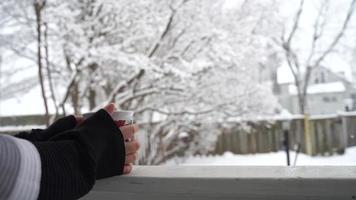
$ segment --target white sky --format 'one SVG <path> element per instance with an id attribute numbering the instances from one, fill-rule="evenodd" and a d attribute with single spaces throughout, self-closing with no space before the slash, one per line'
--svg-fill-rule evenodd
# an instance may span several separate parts
<path id="1" fill-rule="evenodd" d="M 306 0 L 305 3 L 300 24 L 302 34 L 299 34 L 297 47 L 303 56 L 303 53 L 308 54 L 310 50 L 310 46 L 312 37 L 313 26 L 314 20 L 317 15 L 317 10 L 320 6 L 322 0 Z M 342 72 L 347 80 L 352 80 L 352 71 L 350 49 L 349 49 L 344 52 L 333 53 L 329 55 L 322 64 L 324 66 L 337 73 Z M 330 12 L 328 12 L 328 19 L 331 25 L 327 26 L 327 30 L 340 30 L 342 24 L 340 22 L 345 18 L 347 10 L 350 4 L 350 0 L 340 0 L 336 1 L 331 1 Z M 293 19 L 300 2 L 296 0 L 283 0 L 281 6 L 281 14 L 290 20 Z M 350 48 L 355 47 L 356 39 L 356 16 L 354 15 L 349 26 L 349 30 L 342 41 L 341 41 L 339 46 L 345 47 L 345 45 L 351 44 Z M 293 77 L 286 62 L 283 62 L 278 71 L 278 83 L 288 83 L 293 82 Z M 331 39 L 338 31 L 333 31 L 334 35 L 330 35 L 330 40 L 326 41 L 324 45 L 328 45 L 332 41 Z"/>

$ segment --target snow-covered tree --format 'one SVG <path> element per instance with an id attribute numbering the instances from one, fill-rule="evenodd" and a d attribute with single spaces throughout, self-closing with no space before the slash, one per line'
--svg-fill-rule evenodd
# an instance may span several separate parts
<path id="1" fill-rule="evenodd" d="M 106 103 L 113 101 L 122 109 L 135 110 L 138 121 L 144 124 L 143 132 L 145 140 L 144 154 L 140 162 L 152 164 L 161 163 L 174 156 L 189 153 L 206 153 L 211 150 L 220 131 L 219 125 L 213 122 L 223 122 L 232 118 L 256 115 L 274 114 L 278 106 L 271 92 L 270 84 L 261 82 L 256 75 L 258 68 L 274 50 L 270 48 L 270 37 L 274 34 L 278 24 L 273 1 L 263 2 L 245 1 L 240 5 L 233 8 L 225 9 L 225 1 L 201 0 L 151 0 L 141 1 L 119 0 L 84 0 L 78 1 L 60 0 L 47 0 L 43 13 L 43 28 L 47 49 L 43 48 L 46 57 L 45 64 L 52 76 L 45 76 L 46 90 L 50 91 L 50 84 L 53 80 L 55 99 L 47 95 L 61 112 L 65 114 L 70 106 L 75 113 L 97 108 Z"/>
<path id="2" fill-rule="evenodd" d="M 34 45 L 35 37 L 34 14 L 30 12 L 33 8 L 31 2 L 27 1 L 18 1 L 10 0 L 8 1 L 1 1 L 0 6 L 0 49 L 2 60 L 2 76 L 0 82 L 1 82 L 2 100 L 12 98 L 19 93 L 27 91 L 37 84 L 35 73 L 30 73 L 27 75 L 22 75 L 20 79 L 16 76 L 25 71 L 27 72 L 36 61 L 36 53 L 30 47 Z M 22 63 L 22 65 L 16 65 L 15 60 Z M 20 55 L 23 60 L 17 60 Z"/>

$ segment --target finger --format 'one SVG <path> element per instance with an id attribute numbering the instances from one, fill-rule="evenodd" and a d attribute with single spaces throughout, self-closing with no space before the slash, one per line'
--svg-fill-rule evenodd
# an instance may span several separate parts
<path id="1" fill-rule="evenodd" d="M 125 149 L 126 155 L 136 153 L 138 150 L 140 146 L 138 141 L 136 140 L 132 140 L 134 141 L 126 142 L 125 143 Z"/>
<path id="2" fill-rule="evenodd" d="M 110 114 L 112 114 L 116 109 L 116 107 L 114 103 L 110 103 L 104 107 L 104 111 L 105 110 Z"/>
<path id="3" fill-rule="evenodd" d="M 128 125 L 120 127 L 120 129 L 122 133 L 125 140 L 132 140 L 134 139 L 134 135 L 138 130 L 139 129 L 137 124 L 131 124 L 133 125 Z"/>
<path id="4" fill-rule="evenodd" d="M 132 164 L 125 164 L 123 172 L 125 174 L 129 174 L 132 170 L 133 167 Z"/>
<path id="5" fill-rule="evenodd" d="M 137 153 L 132 154 L 126 155 L 125 164 L 127 164 L 134 163 L 137 158 Z"/>

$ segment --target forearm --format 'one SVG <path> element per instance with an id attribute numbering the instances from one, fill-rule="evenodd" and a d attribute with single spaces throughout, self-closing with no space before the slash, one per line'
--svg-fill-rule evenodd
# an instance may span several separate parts
<path id="1" fill-rule="evenodd" d="M 24 131 L 19 133 L 15 135 L 14 136 L 18 138 L 23 139 L 30 141 L 40 141 L 42 140 L 41 135 L 41 133 L 45 130 L 43 129 L 33 129 L 30 131 Z"/>
<path id="2" fill-rule="evenodd" d="M 34 144 L 40 152 L 43 169 L 42 173 L 40 199 L 56 198 L 61 199 L 75 199 L 84 195 L 90 191 L 94 184 L 96 179 L 104 178 L 122 174 L 125 160 L 125 154 L 124 141 L 121 133 L 112 120 L 110 116 L 105 111 L 101 110 L 92 117 L 83 122 L 80 126 L 76 128 L 57 135 L 46 142 L 35 142 Z"/>
<path id="3" fill-rule="evenodd" d="M 25 192 L 29 196 L 22 198 L 14 198 L 18 199 L 55 199 L 77 199 L 89 192 L 93 186 L 96 179 L 99 179 L 122 174 L 125 162 L 125 146 L 123 137 L 120 131 L 112 120 L 110 115 L 103 110 L 101 110 L 92 117 L 83 122 L 81 125 L 73 129 L 65 131 L 52 137 L 47 141 L 35 141 L 31 143 L 25 140 L 16 138 L 11 136 L 6 136 L 22 144 L 18 147 L 22 152 L 21 158 L 37 161 L 32 163 L 31 172 L 25 173 L 36 177 L 27 182 L 27 187 L 32 186 L 30 192 Z M 10 163 L 5 160 L 1 160 L 0 165 L 0 169 L 22 169 L 23 167 L 13 163 L 8 166 L 1 166 L 5 163 Z M 8 184 L 11 189 L 11 191 L 6 193 L 7 196 L 12 191 L 17 191 L 19 187 L 14 184 Z M 11 151 L 4 145 L 0 145 L 0 153 Z M 0 182 L 8 182 L 5 179 L 0 176 Z M 14 173 L 4 173 L 11 177 L 17 177 L 12 175 Z M 17 158 L 11 155 L 3 158 Z M 28 151 L 22 150 L 27 145 Z M 0 200 L 5 195 L 5 194 L 0 194 Z M 12 194 L 24 194 L 20 192 L 11 193 Z M 4 189 L 0 187 L 0 192 Z"/>
<path id="4" fill-rule="evenodd" d="M 48 141 L 50 142 L 36 142 L 34 143 L 40 155 L 42 167 L 42 173 L 40 186 L 40 191 L 38 199 L 64 200 L 65 199 L 77 199 L 83 196 L 89 192 L 95 183 L 96 171 L 95 172 L 96 163 L 92 160 L 87 151 L 83 150 L 76 141 L 58 141 L 54 142 Z"/>
<path id="5" fill-rule="evenodd" d="M 31 131 L 27 132 L 21 132 L 15 135 L 15 137 L 27 140 L 32 142 L 45 141 L 46 141 L 55 136 L 67 130 L 69 130 L 75 128 L 76 124 L 76 120 L 74 116 L 70 115 L 59 119 L 52 124 L 51 126 L 46 129 L 32 129 Z"/>
<path id="6" fill-rule="evenodd" d="M 37 199 L 39 192 L 40 188 L 41 172 L 41 165 L 40 156 L 37 150 L 33 144 L 25 140 L 20 139 L 10 136 L 0 135 L 0 199 L 10 199 L 8 200 L 24 199 L 28 200 Z"/>
<path id="7" fill-rule="evenodd" d="M 38 142 L 32 143 L 28 141 L 10 136 L 6 136 L 0 135 L 0 199 L 16 200 L 21 199 L 27 200 L 44 199 L 58 200 L 77 199 L 83 196 L 90 191 L 95 182 L 96 174 L 95 170 L 96 166 L 95 162 L 91 159 L 87 151 L 85 151 L 74 141 Z"/>

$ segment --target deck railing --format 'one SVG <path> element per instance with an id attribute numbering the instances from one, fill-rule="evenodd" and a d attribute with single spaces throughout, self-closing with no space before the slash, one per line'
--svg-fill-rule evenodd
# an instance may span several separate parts
<path id="1" fill-rule="evenodd" d="M 133 199 L 142 200 L 165 200 L 188 199 L 192 200 L 221 199 L 278 200 L 286 199 L 299 200 L 307 199 L 324 200 L 351 200 L 356 199 L 356 167 L 247 167 L 225 166 L 136 166 L 131 175 L 114 177 L 97 181 L 93 190 L 86 196 L 82 199 L 99 199 L 112 200 L 116 199 L 125 200 Z"/>

